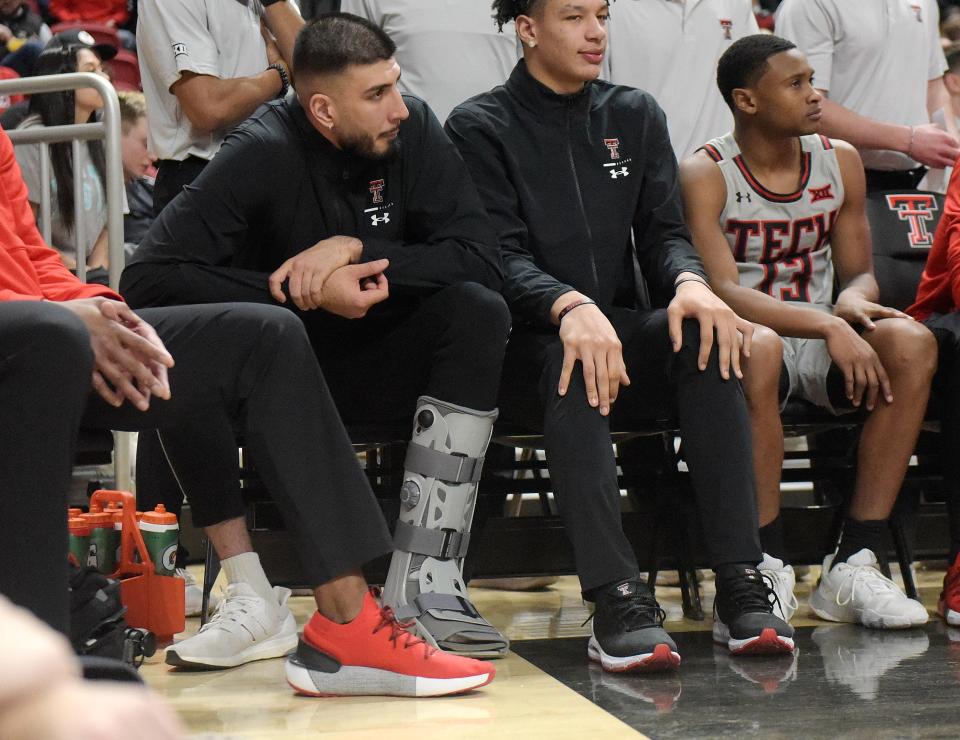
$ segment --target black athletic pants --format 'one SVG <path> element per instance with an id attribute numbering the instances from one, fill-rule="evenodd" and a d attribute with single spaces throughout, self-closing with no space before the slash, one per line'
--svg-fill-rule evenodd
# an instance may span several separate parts
<path id="1" fill-rule="evenodd" d="M 199 175 L 210 161 L 191 155 L 182 161 L 174 160 L 162 160 L 158 162 L 153 196 L 154 212 L 155 217 L 159 215 L 166 205 Z"/>
<path id="2" fill-rule="evenodd" d="M 476 283 L 463 283 L 447 287 L 420 301 L 418 306 L 396 322 L 378 323 L 376 317 L 350 321 L 323 311 L 295 312 L 304 322 L 340 414 L 346 423 L 412 422 L 417 396 L 424 395 L 483 412 L 495 408 L 504 350 L 510 326 L 510 316 L 502 296 Z M 236 300 L 273 303 L 263 274 L 237 269 L 187 265 L 134 264 L 124 271 L 120 292 L 135 307 Z M 141 434 L 137 460 L 138 505 L 142 507 L 161 503 L 179 510 L 181 497 L 154 440 Z"/>
<path id="3" fill-rule="evenodd" d="M 711 564 L 760 562 L 762 555 L 759 542 L 749 419 L 740 383 L 735 380 L 724 381 L 719 374 L 718 353 L 714 345 L 706 371 L 696 367 L 700 342 L 699 325 L 693 320 L 684 321 L 682 349 L 676 354 L 672 351 L 665 310 L 639 311 L 615 309 L 609 317 L 620 338 L 631 386 L 622 388 L 609 418 L 589 406 L 579 362 L 565 398 L 557 392 L 564 351 L 556 333 L 515 332 L 508 343 L 500 406 L 502 419 L 543 428 L 549 469 L 555 496 L 574 550 L 582 591 L 587 595 L 601 585 L 638 576 L 639 568 L 633 551 L 622 530 L 615 460 L 610 440 L 610 428 L 628 429 L 631 423 L 655 420 L 676 411 Z"/>
<path id="4" fill-rule="evenodd" d="M 946 314 L 934 314 L 923 322 L 933 333 L 938 343 L 938 367 L 932 385 L 932 396 L 936 401 L 941 423 L 940 443 L 951 541 L 960 540 L 960 453 L 960 366 L 960 313 L 953 312 Z"/>
<path id="5" fill-rule="evenodd" d="M 68 626 L 66 496 L 78 427 L 134 431 L 159 428 L 165 449 L 194 510 L 194 521 L 201 526 L 244 515 L 236 464 L 236 432 L 243 433 L 262 478 L 281 509 L 310 584 L 319 585 L 393 549 L 386 524 L 364 474 L 359 467 L 300 322 L 290 312 L 274 307 L 244 304 L 193 306 L 141 310 L 139 314 L 154 326 L 177 363 L 170 372 L 171 400 L 154 400 L 145 414 L 129 404 L 112 408 L 89 390 L 93 359 L 87 328 L 73 313 L 53 303 L 13 302 L 0 304 L 0 530 L 7 554 L 0 575 L 0 591 L 63 632 Z"/>

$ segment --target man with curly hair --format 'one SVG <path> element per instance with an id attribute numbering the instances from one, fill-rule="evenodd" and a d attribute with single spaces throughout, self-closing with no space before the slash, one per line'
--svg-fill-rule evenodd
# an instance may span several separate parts
<path id="1" fill-rule="evenodd" d="M 648 586 L 640 580 L 638 564 L 621 526 L 616 464 L 610 442 L 610 423 L 622 428 L 677 412 L 711 564 L 718 574 L 714 637 L 736 653 L 792 652 L 793 629 L 772 613 L 771 590 L 755 569 L 762 557 L 758 537 L 748 415 L 741 387 L 741 342 L 745 355 L 767 351 L 777 337 L 742 320 L 712 292 L 683 222 L 676 164 L 663 113 L 650 94 L 597 80 L 607 50 L 607 0 L 498 0 L 493 5 L 498 24 L 514 21 L 525 54 L 506 83 L 455 108 L 445 127 L 466 161 L 499 235 L 505 270 L 504 293 L 515 316 L 514 332 L 509 342 L 500 404 L 503 417 L 542 427 L 555 495 L 573 544 L 583 595 L 596 604 L 588 655 L 609 671 L 660 670 L 680 664 L 677 646 L 663 628 L 664 614 Z M 656 309 L 646 305 L 640 277 L 650 284 Z"/>

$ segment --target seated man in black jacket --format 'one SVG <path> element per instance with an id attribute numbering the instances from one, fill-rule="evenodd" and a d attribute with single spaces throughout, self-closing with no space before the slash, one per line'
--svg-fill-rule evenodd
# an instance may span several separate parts
<path id="1" fill-rule="evenodd" d="M 621 528 L 616 466 L 609 437 L 611 420 L 620 427 L 677 411 L 709 555 L 717 575 L 714 637 L 736 653 L 792 652 L 792 628 L 771 612 L 771 590 L 755 570 L 762 557 L 758 539 L 748 415 L 740 384 L 740 342 L 745 356 L 775 344 L 773 333 L 755 331 L 712 293 L 683 223 L 677 169 L 662 111 L 646 92 L 597 81 L 606 48 L 607 0 L 498 0 L 493 6 L 499 24 L 515 20 L 525 55 L 505 85 L 461 104 L 447 120 L 447 132 L 461 150 L 498 232 L 506 272 L 504 291 L 518 322 L 507 349 L 501 407 L 514 419 L 543 426 L 553 488 L 573 544 L 583 594 L 596 604 L 588 655 L 609 671 L 654 670 L 679 665 L 678 648 L 662 627 L 664 616 L 649 588 L 639 580 L 637 560 Z M 635 278 L 635 259 L 640 271 L 665 308 L 645 308 Z"/>
<path id="2" fill-rule="evenodd" d="M 399 95 L 393 42 L 377 27 L 352 15 L 326 16 L 303 28 L 295 48 L 298 98 L 267 105 L 228 136 L 218 155 L 190 187 L 175 198 L 156 220 L 123 275 L 122 290 L 130 303 L 139 306 L 236 300 L 285 304 L 301 315 L 344 421 L 379 423 L 414 418 L 385 600 L 401 619 L 415 619 L 422 637 L 441 648 L 465 654 L 503 654 L 508 643 L 470 604 L 462 575 L 479 475 L 496 414 L 496 396 L 510 316 L 501 295 L 502 269 L 495 236 L 464 163 L 423 101 Z M 338 309 L 338 293 L 352 281 L 353 263 L 386 259 L 390 298 L 360 311 Z M 379 281 L 363 279 L 374 295 Z"/>

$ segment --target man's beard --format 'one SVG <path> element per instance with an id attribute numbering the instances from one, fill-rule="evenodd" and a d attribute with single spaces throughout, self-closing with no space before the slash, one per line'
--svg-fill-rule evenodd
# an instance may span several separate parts
<path id="1" fill-rule="evenodd" d="M 347 137 L 341 140 L 340 145 L 343 151 L 355 157 L 372 161 L 383 161 L 392 159 L 396 155 L 399 138 L 392 139 L 385 150 L 380 151 L 376 150 L 376 138 L 366 134 Z"/>

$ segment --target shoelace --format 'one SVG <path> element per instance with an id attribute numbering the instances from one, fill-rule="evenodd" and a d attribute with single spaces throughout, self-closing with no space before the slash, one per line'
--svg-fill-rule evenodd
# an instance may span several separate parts
<path id="1" fill-rule="evenodd" d="M 254 610 L 260 598 L 255 595 L 242 595 L 232 594 L 228 591 L 227 595 L 214 610 L 209 620 L 200 628 L 199 632 L 216 629 L 227 629 L 227 623 L 233 623 L 240 624 L 244 616 Z"/>
<path id="2" fill-rule="evenodd" d="M 394 645 L 406 649 L 422 644 L 425 646 L 424 659 L 428 659 L 437 651 L 423 639 L 409 631 L 414 625 L 413 620 L 400 622 L 390 607 L 380 607 L 380 623 L 371 631 L 375 634 L 388 626 L 392 632 L 388 638 Z M 402 636 L 402 644 L 397 643 Z"/>
<path id="3" fill-rule="evenodd" d="M 724 584 L 725 595 L 734 602 L 741 612 L 763 612 L 772 613 L 774 604 L 782 606 L 776 593 L 770 584 L 767 574 L 758 571 L 761 577 L 757 578 L 751 578 L 746 574 L 739 578 L 731 579 Z"/>
<path id="4" fill-rule="evenodd" d="M 621 623 L 629 632 L 653 626 L 662 627 L 667 615 L 651 593 L 637 592 L 630 597 L 621 599 L 614 599 L 609 602 L 610 606 Z M 580 626 L 584 626 L 595 617 L 595 610 Z"/>
<path id="5" fill-rule="evenodd" d="M 783 612 L 783 604 L 780 600 L 777 591 L 776 585 L 787 586 L 783 582 L 784 578 L 779 571 L 759 571 L 763 580 L 767 583 L 773 598 L 772 604 L 779 606 L 782 614 Z M 796 611 L 799 605 L 796 597 L 794 593 L 790 590 L 790 598 L 786 608 Z"/>
<path id="6" fill-rule="evenodd" d="M 845 606 L 854 600 L 859 585 L 866 587 L 871 593 L 878 594 L 886 592 L 897 594 L 901 593 L 896 584 L 871 565 L 849 566 L 853 572 L 846 577 L 850 584 L 849 595 L 845 600 L 841 600 L 842 588 L 838 589 L 835 601 L 838 606 Z"/>

